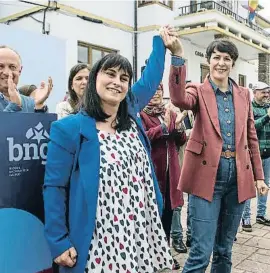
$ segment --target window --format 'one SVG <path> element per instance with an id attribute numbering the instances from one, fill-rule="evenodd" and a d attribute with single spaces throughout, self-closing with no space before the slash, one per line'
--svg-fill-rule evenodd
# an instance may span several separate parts
<path id="1" fill-rule="evenodd" d="M 86 63 L 90 65 L 91 67 L 100 59 L 106 55 L 110 53 L 117 53 L 117 50 L 101 47 L 94 45 L 89 44 L 82 42 L 78 42 L 78 63 Z"/>
<path id="2" fill-rule="evenodd" d="M 233 9 L 233 5 L 232 0 L 220 0 L 220 3 L 227 8 L 231 10 Z"/>
<path id="3" fill-rule="evenodd" d="M 202 64 L 200 65 L 201 73 L 201 83 L 203 83 L 206 77 L 210 70 L 208 65 L 204 65 Z"/>
<path id="4" fill-rule="evenodd" d="M 210 10 L 213 9 L 213 5 L 214 5 L 213 1 L 203 0 L 201 2 L 200 8 L 202 9 L 206 9 Z"/>
<path id="5" fill-rule="evenodd" d="M 171 9 L 173 9 L 173 0 L 151 0 L 153 1 L 149 0 L 139 0 L 138 3 L 138 5 L 139 7 L 152 4 L 156 4 L 156 3 L 169 7 Z"/>
<path id="6" fill-rule="evenodd" d="M 244 75 L 239 74 L 239 77 L 238 82 L 239 86 L 246 87 L 246 76 Z"/>

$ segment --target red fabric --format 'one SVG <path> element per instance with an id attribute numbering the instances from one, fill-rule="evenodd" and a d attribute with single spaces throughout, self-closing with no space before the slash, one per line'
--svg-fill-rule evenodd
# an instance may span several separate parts
<path id="1" fill-rule="evenodd" d="M 142 110 L 141 115 L 142 121 L 147 135 L 150 140 L 152 148 L 151 155 L 157 177 L 162 195 L 165 201 L 166 183 L 167 155 L 167 146 L 168 148 L 169 169 L 170 185 L 170 189 L 171 205 L 173 209 L 179 206 L 183 206 L 184 202 L 183 197 L 183 193 L 177 189 L 179 179 L 180 175 L 180 168 L 178 156 L 177 145 L 183 145 L 186 141 L 186 136 L 184 132 L 180 134 L 174 132 L 173 134 L 176 115 L 175 113 L 171 112 L 171 122 L 169 131 L 170 135 L 169 137 L 164 137 L 162 131 L 161 124 L 158 117 L 149 116 L 144 112 Z"/>
<path id="2" fill-rule="evenodd" d="M 196 117 L 192 132 L 186 147 L 179 185 L 179 189 L 185 192 L 198 196 L 212 202 L 216 176 L 221 154 L 223 141 L 220 130 L 216 98 L 210 83 L 207 77 L 203 84 L 188 84 L 185 87 L 186 71 L 186 66 L 176 67 L 171 66 L 170 70 L 169 85 L 171 99 L 173 104 L 185 110 L 194 110 Z M 264 177 L 255 127 L 249 92 L 248 89 L 240 87 L 235 83 L 233 83 L 233 91 L 235 115 L 235 135 L 238 197 L 239 203 L 256 196 L 254 180 L 264 179 Z"/>

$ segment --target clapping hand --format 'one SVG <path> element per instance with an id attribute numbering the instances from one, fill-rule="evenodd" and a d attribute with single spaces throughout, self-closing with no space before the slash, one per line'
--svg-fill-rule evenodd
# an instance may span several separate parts
<path id="1" fill-rule="evenodd" d="M 40 86 L 36 91 L 35 98 L 35 102 L 36 106 L 39 105 L 44 105 L 42 104 L 46 101 L 50 94 L 52 90 L 53 86 L 52 78 L 50 77 L 49 77 L 47 85 L 43 80 L 40 85 Z"/>
<path id="2" fill-rule="evenodd" d="M 16 87 L 16 85 L 13 81 L 13 75 L 10 71 L 8 78 L 8 95 L 11 102 L 17 104 L 20 108 L 22 103 L 21 101 L 21 97 Z"/>
<path id="3" fill-rule="evenodd" d="M 187 115 L 187 111 L 185 109 L 185 111 L 178 113 L 175 121 L 175 129 L 179 130 L 181 127 L 181 125 L 184 119 Z"/>

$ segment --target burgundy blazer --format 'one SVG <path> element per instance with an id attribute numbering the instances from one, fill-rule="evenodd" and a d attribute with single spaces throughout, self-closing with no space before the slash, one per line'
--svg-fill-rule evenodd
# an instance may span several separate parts
<path id="1" fill-rule="evenodd" d="M 169 80 L 169 87 L 171 99 L 173 104 L 183 109 L 195 111 L 196 116 L 194 126 L 186 147 L 179 185 L 179 189 L 183 191 L 200 197 L 212 202 L 217 171 L 221 155 L 223 142 L 220 129 L 216 99 L 213 89 L 207 77 L 203 84 L 194 84 L 192 83 L 185 85 L 186 73 L 186 66 L 177 67 L 171 66 Z M 255 130 L 253 113 L 248 89 L 239 86 L 233 81 L 233 96 L 235 115 L 235 138 L 236 160 L 237 174 L 238 196 L 238 201 L 241 202 L 256 196 L 256 193 L 254 180 L 264 179 L 262 164 L 260 156 L 257 135 Z"/>
<path id="2" fill-rule="evenodd" d="M 160 121 L 157 117 L 149 116 L 143 110 L 140 114 L 147 135 L 151 143 L 151 155 L 155 170 L 156 175 L 158 180 L 163 199 L 165 201 L 166 186 L 167 176 L 167 150 L 168 152 L 168 160 L 170 191 L 170 196 L 171 206 L 173 209 L 179 206 L 183 206 L 184 202 L 183 197 L 183 193 L 177 189 L 180 176 L 180 168 L 178 156 L 178 147 L 183 145 L 186 141 L 186 137 L 185 132 L 179 134 L 175 129 L 174 131 L 175 125 L 176 114 L 171 111 L 171 121 L 169 130 L 169 136 L 164 136 L 162 130 Z"/>

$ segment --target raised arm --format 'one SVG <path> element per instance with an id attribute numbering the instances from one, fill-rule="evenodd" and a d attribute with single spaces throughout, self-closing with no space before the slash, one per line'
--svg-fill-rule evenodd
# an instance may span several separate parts
<path id="1" fill-rule="evenodd" d="M 136 98 L 138 102 L 141 111 L 147 104 L 154 95 L 163 77 L 165 57 L 166 50 L 162 38 L 159 36 L 154 36 L 153 41 L 153 47 L 152 52 L 148 60 L 146 67 L 143 72 L 140 79 L 132 86 L 132 91 Z"/>
<path id="2" fill-rule="evenodd" d="M 176 106 L 182 109 L 187 110 L 195 110 L 197 105 L 198 98 L 197 89 L 190 86 L 190 88 L 186 89 L 186 67 L 184 64 L 184 50 L 182 45 L 178 37 L 170 35 L 166 33 L 163 33 L 164 37 L 163 36 L 165 46 L 172 52 L 172 61 L 170 69 L 169 82 L 169 87 L 171 102 Z"/>
<path id="3" fill-rule="evenodd" d="M 170 97 L 173 104 L 178 107 L 184 110 L 191 110 L 195 111 L 197 105 L 198 97 L 197 91 L 196 87 L 191 84 L 188 84 L 186 89 L 186 66 L 184 65 L 177 66 L 172 64 L 170 68 L 169 83 L 169 87 Z M 179 58 L 180 62 L 181 58 Z"/>

